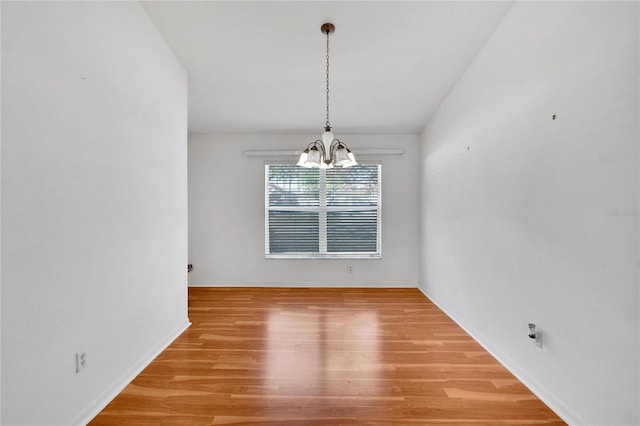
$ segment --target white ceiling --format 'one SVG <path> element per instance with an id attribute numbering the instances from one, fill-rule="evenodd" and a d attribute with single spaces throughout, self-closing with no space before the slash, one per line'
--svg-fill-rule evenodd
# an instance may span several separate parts
<path id="1" fill-rule="evenodd" d="M 324 1 L 142 1 L 143 6 L 186 69 L 189 77 L 189 132 L 197 133 L 320 133 L 325 124 L 325 37 L 320 30 L 321 23 L 333 22 L 337 31 L 330 37 L 331 61 L 330 101 L 331 123 L 336 133 L 419 133 L 437 107 L 441 103 L 513 3 L 509 1 L 490 2 L 430 1 L 392 2 Z"/>

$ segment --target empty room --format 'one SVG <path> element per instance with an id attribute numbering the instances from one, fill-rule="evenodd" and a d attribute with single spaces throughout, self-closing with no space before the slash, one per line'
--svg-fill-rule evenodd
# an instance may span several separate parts
<path id="1" fill-rule="evenodd" d="M 0 193 L 0 424 L 9 426 L 116 425 L 640 425 L 640 2 L 632 1 L 149 1 L 0 1 L 1 88 Z"/>

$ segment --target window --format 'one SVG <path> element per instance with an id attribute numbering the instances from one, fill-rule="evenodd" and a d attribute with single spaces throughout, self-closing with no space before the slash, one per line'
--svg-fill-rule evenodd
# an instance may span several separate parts
<path id="1" fill-rule="evenodd" d="M 381 164 L 366 164 L 348 168 L 312 169 L 286 164 L 265 165 L 265 253 L 267 258 L 380 258 L 381 200 Z"/>

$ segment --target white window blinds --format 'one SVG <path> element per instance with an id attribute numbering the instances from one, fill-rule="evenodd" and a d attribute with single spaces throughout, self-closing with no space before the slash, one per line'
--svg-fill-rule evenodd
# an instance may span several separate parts
<path id="1" fill-rule="evenodd" d="M 319 169 L 309 169 L 287 164 L 265 165 L 265 253 L 267 257 L 304 258 L 380 258 L 381 164 L 367 164 L 349 168 Z"/>

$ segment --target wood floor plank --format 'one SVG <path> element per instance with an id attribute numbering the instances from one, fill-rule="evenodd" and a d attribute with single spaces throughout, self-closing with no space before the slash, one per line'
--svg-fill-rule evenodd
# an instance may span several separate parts
<path id="1" fill-rule="evenodd" d="M 189 293 L 189 316 L 193 325 L 164 351 L 92 421 L 89 425 L 305 425 L 395 425 L 559 425 L 566 424 L 420 292 L 414 289 L 190 288 Z"/>

